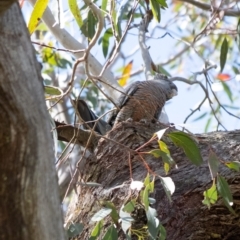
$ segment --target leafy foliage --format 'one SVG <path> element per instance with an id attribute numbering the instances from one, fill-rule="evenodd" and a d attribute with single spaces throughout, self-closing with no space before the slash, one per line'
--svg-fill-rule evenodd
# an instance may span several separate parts
<path id="1" fill-rule="evenodd" d="M 183 132 L 175 132 L 168 134 L 168 135 L 174 143 L 177 146 L 181 147 L 184 151 L 189 160 L 196 165 L 200 165 L 203 161 L 198 147 L 194 140 L 187 134 Z"/>
<path id="2" fill-rule="evenodd" d="M 224 38 L 221 48 L 220 56 L 220 60 L 221 72 L 223 71 L 227 58 L 228 48 L 228 43 L 226 39 L 227 38 Z"/>
<path id="3" fill-rule="evenodd" d="M 36 2 L 29 21 L 28 26 L 29 33 L 32 34 L 36 28 L 46 8 L 48 4 L 49 0 L 37 0 Z"/>

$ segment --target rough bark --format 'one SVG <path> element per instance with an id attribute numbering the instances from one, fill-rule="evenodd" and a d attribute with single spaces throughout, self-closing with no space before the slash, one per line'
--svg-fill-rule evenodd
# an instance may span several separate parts
<path id="1" fill-rule="evenodd" d="M 16 0 L 1 0 L 0 3 L 0 14 L 4 13 L 15 1 L 16 3 Z"/>
<path id="2" fill-rule="evenodd" d="M 50 125 L 49 116 L 46 109 L 43 90 L 40 73 L 34 52 L 29 37 L 18 3 L 14 3 L 9 9 L 0 15 L 0 124 L 0 207 L 0 239 L 36 240 L 51 239 L 56 239 L 60 240 L 65 238 L 60 203 L 54 160 L 53 150 L 51 144 Z"/>
<path id="3" fill-rule="evenodd" d="M 239 202 L 240 193 L 239 182 L 240 178 L 239 173 L 230 170 L 221 163 L 219 173 L 227 179 L 232 191 L 234 200 L 234 208 L 236 215 L 231 214 L 220 199 L 210 210 L 202 204 L 203 196 L 203 191 L 210 187 L 212 182 L 207 162 L 210 147 L 219 157 L 223 161 L 233 161 L 239 160 L 240 146 L 240 131 L 232 132 L 218 132 L 200 135 L 196 135 L 199 141 L 199 146 L 204 162 L 200 167 L 195 166 L 188 160 L 183 151 L 169 142 L 168 143 L 172 157 L 177 163 L 179 169 L 172 169 L 169 174 L 176 186 L 176 190 L 172 197 L 172 203 L 167 198 L 158 179 L 155 183 L 155 191 L 153 196 L 157 201 L 154 207 L 157 209 L 159 219 L 165 227 L 167 231 L 167 239 L 171 240 L 174 239 L 182 240 L 191 239 L 197 240 L 204 239 L 238 239 L 240 235 Z M 148 141 L 154 132 L 163 127 L 157 124 L 131 123 L 124 122 L 105 136 L 110 139 L 103 138 L 100 140 L 97 148 L 93 154 L 87 159 L 86 164 L 82 172 L 82 178 L 78 181 L 95 182 L 102 184 L 99 188 L 93 188 L 82 186 L 78 188 L 79 196 L 76 197 L 71 206 L 67 217 L 68 221 L 79 222 L 85 224 L 85 228 L 82 234 L 75 239 L 88 239 L 91 232 L 92 227 L 89 223 L 92 216 L 102 207 L 100 203 L 104 200 L 112 201 L 119 209 L 125 202 L 130 197 L 129 192 L 130 173 L 129 166 L 129 157 L 132 168 L 133 179 L 142 181 L 146 177 L 147 171 L 146 166 L 136 152 L 132 151 Z M 161 176 L 165 176 L 161 159 L 155 158 L 151 155 L 144 154 L 143 156 L 150 169 Z M 141 149 L 142 153 L 150 150 L 158 148 L 156 141 Z M 119 239 L 125 239 L 120 232 Z M 109 226 L 109 221 L 106 221 L 105 227 Z"/>

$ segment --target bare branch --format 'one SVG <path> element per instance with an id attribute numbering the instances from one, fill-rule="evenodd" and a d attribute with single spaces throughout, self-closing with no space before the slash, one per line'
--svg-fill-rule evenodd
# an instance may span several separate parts
<path id="1" fill-rule="evenodd" d="M 153 75 L 152 72 L 152 59 L 149 53 L 148 48 L 146 45 L 145 40 L 145 34 L 147 30 L 149 24 L 152 19 L 150 14 L 148 13 L 147 13 L 142 20 L 139 27 L 139 45 L 141 50 L 142 56 L 143 62 L 144 60 L 145 70 L 144 68 L 145 74 L 146 80 L 147 80 L 151 79 Z"/>
<path id="2" fill-rule="evenodd" d="M 236 10 L 232 10 L 221 8 L 214 7 L 208 4 L 202 3 L 198 1 L 192 0 L 179 0 L 179 1 L 188 3 L 193 5 L 201 9 L 209 11 L 215 10 L 213 11 L 224 11 L 224 15 L 227 16 L 236 17 L 240 17 L 240 11 Z"/>
<path id="3" fill-rule="evenodd" d="M 201 107 L 206 100 L 207 98 L 205 95 L 205 97 L 202 101 L 198 106 L 199 107 L 197 107 L 193 110 L 192 110 L 190 114 L 185 118 L 184 123 L 185 124 L 188 120 L 196 111 L 200 111 Z"/>
<path id="4" fill-rule="evenodd" d="M 96 133 L 92 134 L 91 139 L 87 147 L 87 143 L 90 137 L 91 133 L 91 131 L 85 130 L 78 128 L 74 127 L 74 126 L 61 123 L 55 121 L 57 128 L 56 128 L 58 135 L 58 139 L 62 141 L 71 142 L 73 142 L 73 140 L 76 140 L 76 144 L 78 144 L 82 146 L 86 146 L 88 150 L 90 150 L 92 153 L 93 151 L 97 145 L 98 142 L 101 137 L 100 135 Z"/>
<path id="5" fill-rule="evenodd" d="M 205 93 L 206 96 L 209 100 L 211 105 L 211 101 L 210 101 L 208 92 L 204 85 L 200 82 L 196 80 L 194 81 L 189 80 L 182 77 L 174 77 L 169 79 L 172 81 L 179 81 L 184 82 L 190 85 L 197 84 L 199 84 Z"/>

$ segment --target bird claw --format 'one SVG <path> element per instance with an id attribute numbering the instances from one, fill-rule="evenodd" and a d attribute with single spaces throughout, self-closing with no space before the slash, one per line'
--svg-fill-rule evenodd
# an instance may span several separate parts
<path id="1" fill-rule="evenodd" d="M 142 119 L 138 122 L 143 123 L 147 124 L 146 123 L 148 122 L 147 119 Z"/>

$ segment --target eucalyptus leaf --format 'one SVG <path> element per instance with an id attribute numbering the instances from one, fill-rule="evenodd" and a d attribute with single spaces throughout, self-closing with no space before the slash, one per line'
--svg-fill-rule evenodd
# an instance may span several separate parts
<path id="1" fill-rule="evenodd" d="M 103 238 L 101 239 L 104 240 L 117 240 L 118 238 L 118 234 L 116 229 L 112 224 L 107 230 L 107 231 Z"/>
<path id="2" fill-rule="evenodd" d="M 208 190 L 204 191 L 203 196 L 204 194 L 204 197 L 203 204 L 208 206 L 209 209 L 211 205 L 211 204 L 215 204 L 218 198 L 217 190 L 216 185 L 214 182 L 213 185 Z"/>
<path id="3" fill-rule="evenodd" d="M 69 8 L 75 19 L 80 29 L 83 24 L 82 15 L 81 17 L 80 9 L 79 9 L 77 4 L 77 0 L 68 0 L 68 2 Z"/>
<path id="4" fill-rule="evenodd" d="M 221 72 L 223 71 L 227 58 L 228 50 L 228 42 L 226 38 L 224 38 L 224 39 L 221 46 L 220 58 L 220 62 Z"/>
<path id="5" fill-rule="evenodd" d="M 101 231 L 103 227 L 103 221 L 101 221 L 97 222 L 97 223 L 93 229 L 91 233 L 91 238 L 90 236 L 89 240 L 96 240 L 100 234 Z"/>
<path id="6" fill-rule="evenodd" d="M 233 198 L 231 192 L 231 191 L 227 182 L 224 177 L 223 177 L 219 175 L 218 174 L 217 181 L 217 189 L 221 197 L 222 197 L 225 204 L 232 213 L 234 213 L 234 210 L 232 208 L 233 202 Z"/>
<path id="7" fill-rule="evenodd" d="M 216 154 L 211 150 L 210 149 L 210 153 L 208 159 L 208 163 L 212 179 L 213 179 L 217 176 L 219 164 L 220 163 L 218 158 Z"/>
<path id="8" fill-rule="evenodd" d="M 96 213 L 94 215 L 91 219 L 91 222 L 95 222 L 99 221 L 103 219 L 111 213 L 112 209 L 108 208 L 103 208 L 101 209 Z"/>
<path id="9" fill-rule="evenodd" d="M 228 162 L 224 164 L 229 168 L 239 172 L 240 170 L 240 162 L 236 161 L 232 161 L 234 162 Z"/>
<path id="10" fill-rule="evenodd" d="M 150 4 L 152 12 L 154 17 L 157 22 L 160 22 L 161 17 L 160 12 L 160 7 L 157 1 L 158 0 L 150 0 Z"/>
<path id="11" fill-rule="evenodd" d="M 70 225 L 67 230 L 67 236 L 70 238 L 72 238 L 76 236 L 81 233 L 84 227 L 84 225 L 80 223 L 74 223 Z"/>
<path id="12" fill-rule="evenodd" d="M 172 132 L 174 133 L 169 133 L 168 135 L 175 145 L 181 147 L 184 151 L 186 155 L 192 163 L 198 166 L 203 162 L 201 154 L 199 149 L 195 141 L 187 134 L 183 132 Z"/>

